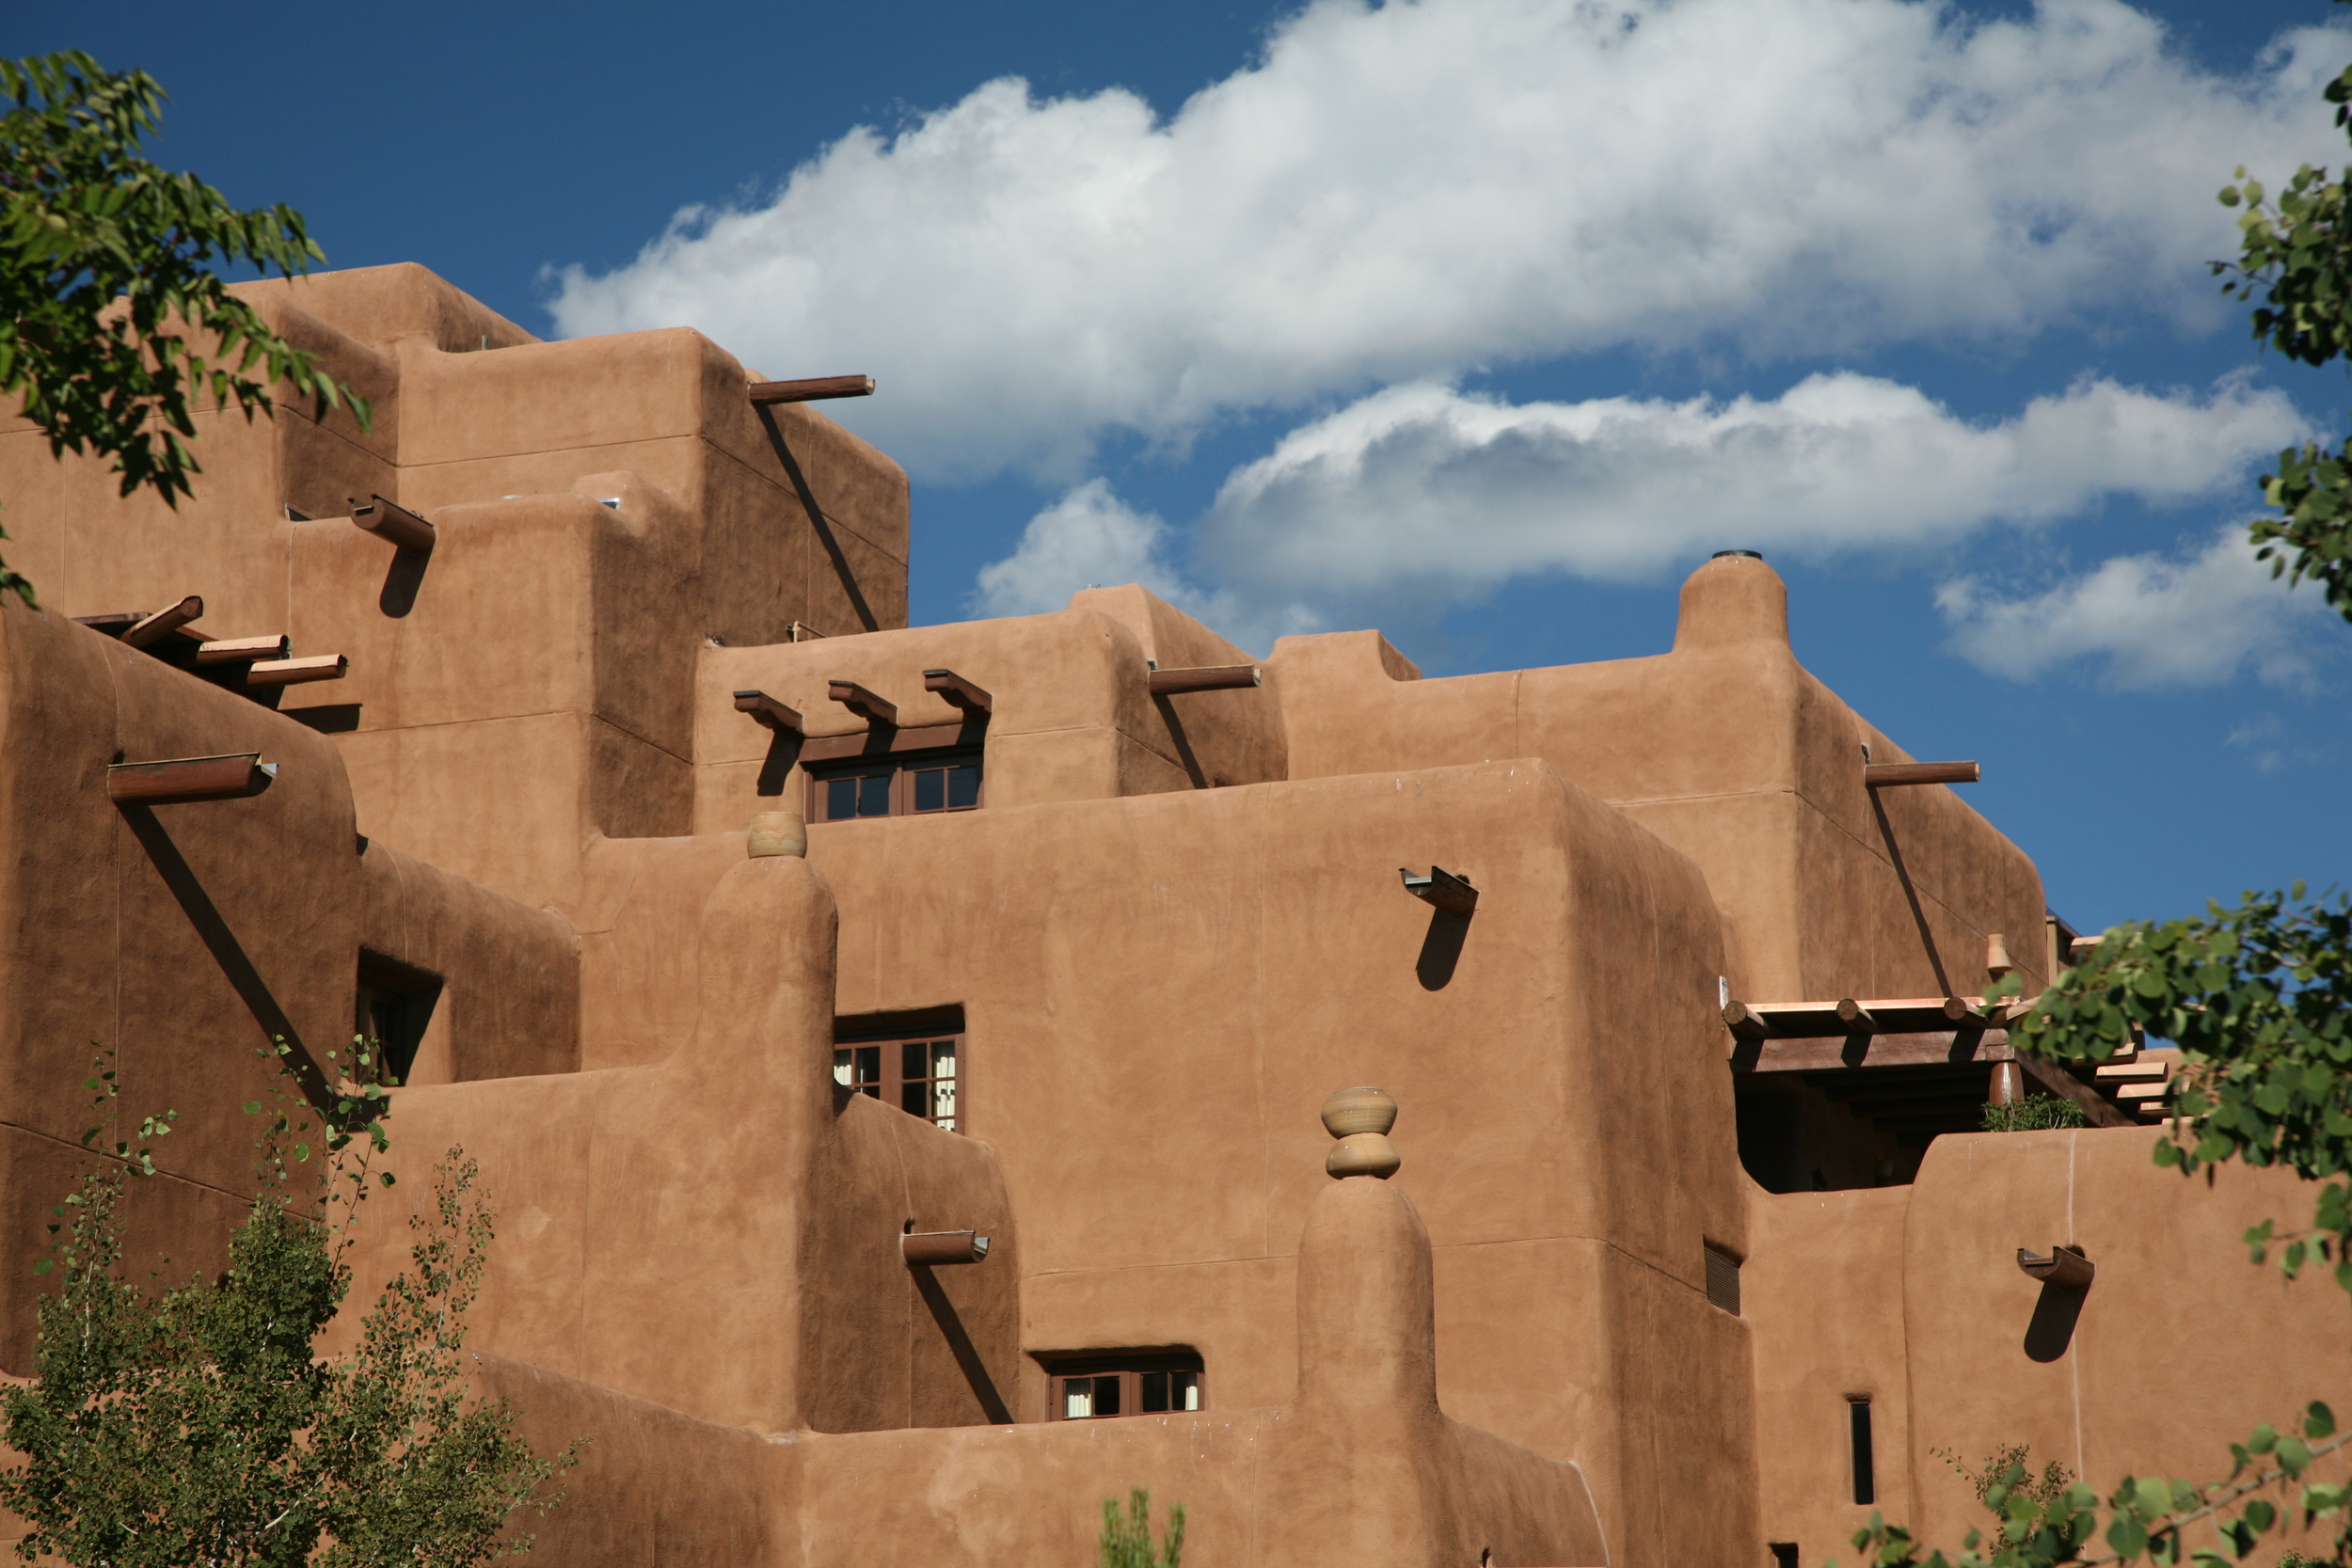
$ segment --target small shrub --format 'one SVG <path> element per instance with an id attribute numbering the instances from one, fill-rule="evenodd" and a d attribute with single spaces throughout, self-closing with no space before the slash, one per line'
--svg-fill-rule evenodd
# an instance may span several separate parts
<path id="1" fill-rule="evenodd" d="M 2072 1472 L 2062 1464 L 2053 1459 L 2036 1475 L 2029 1464 L 2029 1444 L 2003 1445 L 1975 1467 L 1963 1463 L 1953 1449 L 1931 1449 L 1931 1455 L 1942 1459 L 1969 1483 L 1978 1498 L 2001 1518 L 2007 1515 L 1990 1500 L 1990 1494 L 1996 1485 L 2004 1488 L 2006 1496 L 2024 1496 L 2042 1507 L 2060 1497 L 2074 1481 Z"/>
<path id="2" fill-rule="evenodd" d="M 2045 1094 L 2037 1094 L 2005 1105 L 1989 1103 L 1984 1106 L 1981 1130 L 1993 1132 L 2013 1132 L 2083 1127 L 2087 1124 L 2086 1113 L 2080 1105 L 2071 1100 Z"/>
<path id="3" fill-rule="evenodd" d="M 1154 1548 L 1150 1523 L 1149 1492 L 1141 1488 L 1131 1491 L 1124 1519 L 1115 1497 L 1103 1499 L 1103 1523 L 1097 1568 L 1179 1568 L 1184 1534 L 1185 1512 L 1182 1504 L 1171 1505 L 1163 1549 Z"/>

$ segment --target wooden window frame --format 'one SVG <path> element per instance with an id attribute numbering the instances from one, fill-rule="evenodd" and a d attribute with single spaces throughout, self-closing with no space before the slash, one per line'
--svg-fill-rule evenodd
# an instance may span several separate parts
<path id="1" fill-rule="evenodd" d="M 795 759 L 805 779 L 804 819 L 813 825 L 876 817 L 830 817 L 823 784 L 845 776 L 891 774 L 888 817 L 944 815 L 980 808 L 987 800 L 985 752 L 988 714 L 973 713 L 958 723 L 906 727 L 878 726 L 844 735 L 809 737 L 800 744 Z M 969 763 L 980 773 L 973 803 L 916 812 L 913 773 Z"/>
<path id="2" fill-rule="evenodd" d="M 950 1132 L 966 1132 L 970 1117 L 968 1040 L 961 1006 L 911 1012 L 861 1015 L 835 1019 L 834 1085 L 862 1094 Z M 931 1047 L 934 1053 L 924 1078 L 907 1076 L 905 1048 L 917 1045 Z M 945 1080 L 953 1083 L 951 1108 L 945 1117 L 936 1114 L 936 1085 Z M 953 1071 L 944 1077 L 936 1072 L 936 1048 L 944 1044 L 952 1047 Z M 917 1085 L 930 1111 L 910 1111 L 905 1102 L 907 1089 Z M 874 1051 L 875 1078 L 866 1078 L 861 1052 Z"/>
<path id="3" fill-rule="evenodd" d="M 1207 1408 L 1205 1374 L 1201 1356 L 1191 1351 L 1143 1351 L 1054 1357 L 1043 1362 L 1047 1375 L 1047 1420 L 1114 1420 L 1136 1416 L 1193 1414 Z M 1098 1385 L 1089 1395 L 1090 1402 L 1100 1403 L 1100 1383 L 1110 1381 L 1116 1388 L 1120 1407 L 1113 1411 L 1091 1410 L 1085 1416 L 1067 1415 L 1068 1385 L 1088 1380 Z M 1168 1408 L 1144 1409 L 1145 1378 L 1172 1375 L 1189 1378 L 1188 1385 L 1170 1383 L 1166 1391 Z M 1179 1388 L 1188 1388 L 1194 1396 L 1191 1406 L 1184 1405 Z"/>

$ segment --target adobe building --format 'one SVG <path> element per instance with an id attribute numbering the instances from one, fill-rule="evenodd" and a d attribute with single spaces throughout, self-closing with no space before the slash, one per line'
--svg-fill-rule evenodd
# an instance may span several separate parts
<path id="1" fill-rule="evenodd" d="M 1600 664 L 1429 679 L 1375 630 L 1285 638 L 1261 661 L 1136 586 L 1085 591 L 1056 614 L 908 627 L 909 485 L 891 460 L 691 329 L 543 343 L 416 266 L 247 287 L 271 320 L 373 401 L 374 420 L 205 416 L 196 499 L 168 511 L 12 420 L 0 436 L 8 551 L 45 602 L 0 604 L 0 1371 L 27 1372 L 45 1212 L 74 1178 L 91 1042 L 118 1053 L 132 1105 L 178 1108 L 164 1180 L 138 1188 L 138 1243 L 200 1267 L 243 1211 L 261 1041 L 283 1035 L 312 1063 L 363 1031 L 394 1063 L 393 1160 L 410 1195 L 453 1143 L 481 1161 L 500 1230 L 470 1346 L 543 1449 L 592 1438 L 534 1560 L 554 1568 L 820 1568 L 1089 1561 L 1100 1499 L 1140 1486 L 1189 1512 L 1189 1565 L 1817 1565 L 1877 1510 L 1948 1544 L 1984 1517 L 1946 1462 L 2021 1442 L 2107 1489 L 2125 1472 L 2206 1473 L 2228 1438 L 2344 1390 L 2341 1362 L 2272 1354 L 2342 1333 L 2337 1291 L 2248 1266 L 2239 1232 L 2310 1201 L 2293 1182 L 2231 1168 L 2208 1184 L 2151 1166 L 2170 1064 L 2154 1052 L 2073 1072 L 2012 1058 L 1988 974 L 2014 968 L 2032 995 L 2064 957 L 2033 863 L 1951 789 L 1796 663 L 1775 573 L 1734 551 L 1691 575 L 1669 644 Z M 2084 1131 L 1979 1133 L 1983 1103 L 2033 1087 L 2084 1103 Z M 361 1298 L 406 1245 L 401 1205 L 372 1204 Z"/>

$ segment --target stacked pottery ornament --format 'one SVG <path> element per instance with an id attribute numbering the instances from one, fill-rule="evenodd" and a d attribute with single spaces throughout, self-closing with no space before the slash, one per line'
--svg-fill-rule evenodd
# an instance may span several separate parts
<path id="1" fill-rule="evenodd" d="M 1387 1135 L 1394 1124 L 1398 1110 L 1396 1100 L 1376 1086 L 1357 1086 L 1336 1092 L 1324 1102 L 1321 1115 L 1326 1129 L 1338 1142 L 1327 1157 L 1326 1172 L 1335 1180 L 1365 1175 L 1385 1180 L 1401 1166 L 1401 1158 Z"/>

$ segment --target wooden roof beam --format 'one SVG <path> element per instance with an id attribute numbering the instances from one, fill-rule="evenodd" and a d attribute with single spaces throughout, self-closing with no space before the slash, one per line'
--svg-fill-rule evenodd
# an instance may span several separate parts
<path id="1" fill-rule="evenodd" d="M 118 805 L 155 805 L 250 798 L 264 792 L 274 781 L 278 765 L 261 762 L 258 752 L 117 764 L 107 769 L 108 799 Z"/>
<path id="2" fill-rule="evenodd" d="M 833 678 L 828 685 L 828 697 L 879 726 L 897 726 L 898 711 L 896 705 L 854 681 Z"/>
<path id="3" fill-rule="evenodd" d="M 1255 665 L 1230 665 L 1152 671 L 1149 675 L 1149 690 L 1154 697 L 1194 691 L 1256 688 L 1263 685 L 1263 668 Z"/>
<path id="4" fill-rule="evenodd" d="M 1905 785 L 1969 784 L 1980 781 L 1980 766 L 1976 761 L 1946 761 L 1883 764 L 1865 763 L 1864 773 L 1866 786 L 1872 788 Z"/>
<path id="5" fill-rule="evenodd" d="M 991 693 L 948 669 L 931 669 L 924 672 L 926 690 L 939 695 L 967 715 L 985 715 L 993 712 Z"/>
<path id="6" fill-rule="evenodd" d="M 803 715 L 764 691 L 755 689 L 737 690 L 732 694 L 735 711 L 748 715 L 764 727 L 776 734 L 805 736 L 805 724 Z"/>
<path id="7" fill-rule="evenodd" d="M 427 519 L 376 494 L 370 503 L 363 505 L 353 497 L 350 516 L 354 524 L 404 550 L 430 552 L 437 543 L 437 531 Z"/>
<path id="8" fill-rule="evenodd" d="M 873 395 L 876 385 L 872 375 L 855 374 L 750 383 L 748 389 L 750 401 L 755 406 L 829 400 Z"/>

